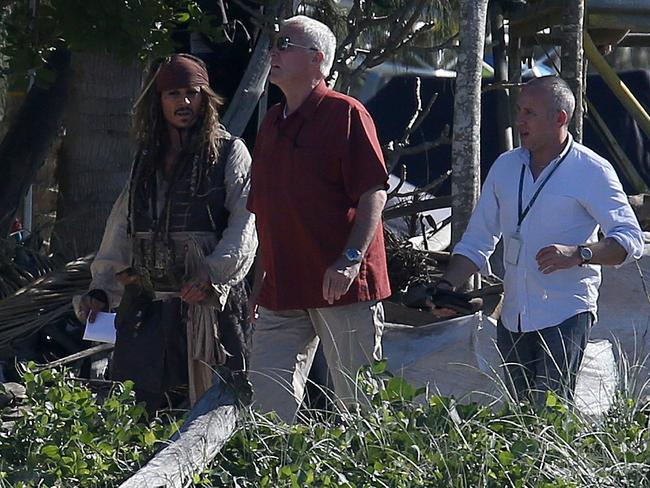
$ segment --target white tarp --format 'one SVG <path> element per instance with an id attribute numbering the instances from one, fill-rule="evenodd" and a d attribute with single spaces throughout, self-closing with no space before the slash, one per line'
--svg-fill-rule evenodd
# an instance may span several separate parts
<path id="1" fill-rule="evenodd" d="M 439 394 L 443 396 L 452 396 L 461 401 L 477 401 L 489 403 L 500 398 L 505 390 L 500 367 L 501 359 L 496 347 L 496 323 L 478 313 L 473 315 L 419 327 L 411 327 L 389 324 L 384 337 L 384 355 L 388 360 L 390 372 L 403 377 L 414 386 L 429 386 L 430 394 Z M 578 377 L 575 402 L 580 411 L 592 415 L 597 415 L 607 410 L 618 382 L 616 363 L 610 342 L 606 340 L 589 341 Z"/>

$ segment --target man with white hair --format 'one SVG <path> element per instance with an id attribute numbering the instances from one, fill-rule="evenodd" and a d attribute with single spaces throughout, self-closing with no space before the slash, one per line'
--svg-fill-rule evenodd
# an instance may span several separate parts
<path id="1" fill-rule="evenodd" d="M 449 268 L 436 287 L 451 290 L 462 285 L 476 270 L 489 270 L 488 260 L 500 237 L 504 237 L 504 302 L 500 321 L 497 326 L 497 345 L 503 357 L 507 383 L 514 397 L 543 402 L 546 391 L 554 391 L 570 399 L 574 388 L 576 376 L 596 313 L 602 265 L 617 265 L 639 258 L 643 251 L 643 235 L 618 178 L 610 163 L 586 147 L 574 141 L 568 129 L 575 105 L 574 95 L 565 81 L 557 76 L 532 79 L 523 88 L 518 100 L 517 126 L 521 137 L 521 147 L 502 154 L 495 162 L 486 178 L 479 201 L 461 241 L 455 246 Z"/>
<path id="2" fill-rule="evenodd" d="M 308 373 L 320 340 L 329 367 L 339 405 L 346 408 L 367 401 L 356 387 L 355 378 L 359 367 L 380 358 L 383 315 L 381 300 L 390 295 L 381 218 L 386 198 L 387 172 L 372 119 L 361 103 L 350 97 L 330 90 L 324 81 L 333 65 L 336 37 L 326 25 L 305 16 L 296 16 L 284 21 L 270 49 L 271 68 L 268 80 L 281 89 L 286 99 L 269 110 L 260 128 L 255 146 L 248 209 L 256 215 L 260 245 L 251 302 L 258 307 L 250 368 L 256 403 L 263 411 L 275 410 L 283 420 L 291 422 L 302 399 Z"/>

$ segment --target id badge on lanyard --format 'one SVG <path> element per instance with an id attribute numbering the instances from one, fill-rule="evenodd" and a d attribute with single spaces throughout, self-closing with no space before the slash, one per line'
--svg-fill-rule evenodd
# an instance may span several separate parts
<path id="1" fill-rule="evenodd" d="M 505 255 L 505 259 L 506 263 L 515 266 L 518 264 L 520 258 L 521 250 L 523 246 L 523 240 L 520 231 L 521 225 L 537 198 L 539 194 L 550 178 L 567 156 L 572 148 L 572 143 L 564 153 L 557 163 L 538 187 L 536 191 L 533 195 L 525 209 L 521 208 L 523 207 L 522 199 L 525 168 L 522 164 L 519 183 L 518 202 L 518 219 L 516 231 L 510 235 L 506 244 Z"/>
<path id="2" fill-rule="evenodd" d="M 505 255 L 505 259 L 506 263 L 511 265 L 516 266 L 518 263 L 523 242 L 518 228 L 514 233 L 510 235 L 508 239 L 506 244 Z"/>

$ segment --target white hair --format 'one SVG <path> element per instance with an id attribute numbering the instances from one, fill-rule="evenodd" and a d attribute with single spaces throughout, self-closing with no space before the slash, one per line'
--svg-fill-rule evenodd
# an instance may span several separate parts
<path id="1" fill-rule="evenodd" d="M 293 27 L 298 28 L 313 45 L 316 48 L 323 53 L 323 60 L 320 66 L 320 71 L 324 78 L 328 76 L 334 61 L 334 57 L 336 46 L 336 37 L 328 26 L 312 18 L 302 15 L 297 15 L 282 22 L 282 27 Z"/>

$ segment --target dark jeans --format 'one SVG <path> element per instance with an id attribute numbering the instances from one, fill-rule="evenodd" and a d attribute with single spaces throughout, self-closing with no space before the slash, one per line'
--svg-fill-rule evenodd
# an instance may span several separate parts
<path id="1" fill-rule="evenodd" d="M 520 400 L 527 398 L 537 404 L 543 404 L 546 392 L 553 391 L 568 400 L 572 400 L 577 375 L 584 353 L 593 319 L 591 312 L 582 312 L 555 326 L 536 331 L 519 333 L 508 331 L 499 320 L 497 327 L 497 345 L 504 361 L 504 371 L 508 388 L 515 399 Z"/>

